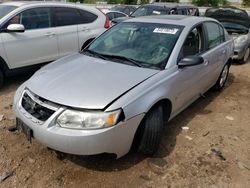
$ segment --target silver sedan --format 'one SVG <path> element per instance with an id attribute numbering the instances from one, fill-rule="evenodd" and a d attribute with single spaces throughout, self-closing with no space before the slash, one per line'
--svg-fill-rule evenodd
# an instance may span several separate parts
<path id="1" fill-rule="evenodd" d="M 214 19 L 198 17 L 178 16 L 162 16 L 146 17 L 131 19 L 115 26 L 101 35 L 88 46 L 82 52 L 65 57 L 40 69 L 30 79 L 20 86 L 15 95 L 13 107 L 17 118 L 17 125 L 26 135 L 29 141 L 34 138 L 50 148 L 67 153 L 83 155 L 88 155 L 104 153 L 114 153 L 118 158 L 126 154 L 133 145 L 136 150 L 145 154 L 153 154 L 157 149 L 161 140 L 162 130 L 165 124 L 212 87 L 218 90 L 222 89 L 226 82 L 233 54 L 233 42 L 221 24 Z"/>

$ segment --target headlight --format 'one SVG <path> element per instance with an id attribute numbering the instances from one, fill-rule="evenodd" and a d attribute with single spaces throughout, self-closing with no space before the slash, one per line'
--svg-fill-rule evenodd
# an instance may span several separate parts
<path id="1" fill-rule="evenodd" d="M 238 37 L 235 39 L 235 44 L 239 44 L 244 43 L 247 39 L 248 38 L 247 35 L 242 35 Z"/>
<path id="2" fill-rule="evenodd" d="M 66 110 L 57 118 L 57 122 L 61 127 L 73 129 L 95 129 L 108 127 L 112 126 L 116 124 L 121 113 L 120 109 L 115 111 L 109 112 L 84 112 L 72 110 Z"/>

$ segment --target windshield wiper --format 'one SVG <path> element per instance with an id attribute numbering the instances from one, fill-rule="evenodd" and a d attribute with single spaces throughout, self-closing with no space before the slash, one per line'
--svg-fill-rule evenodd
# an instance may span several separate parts
<path id="1" fill-rule="evenodd" d="M 136 66 L 141 67 L 143 66 L 138 62 L 140 61 L 133 60 L 135 59 L 125 57 L 125 56 L 112 55 L 104 54 L 100 54 L 105 57 L 119 59 L 120 60 L 124 60 Z"/>
<path id="2" fill-rule="evenodd" d="M 93 56 L 98 57 L 105 60 L 106 58 L 101 54 L 97 52 L 87 49 L 84 50 L 80 53 L 87 53 L 92 55 Z"/>

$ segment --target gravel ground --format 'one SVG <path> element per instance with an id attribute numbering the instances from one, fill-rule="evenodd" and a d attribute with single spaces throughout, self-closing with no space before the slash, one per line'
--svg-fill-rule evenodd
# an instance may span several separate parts
<path id="1" fill-rule="evenodd" d="M 159 152 L 152 158 L 146 157 L 132 152 L 120 159 L 116 160 L 111 155 L 84 156 L 62 155 L 50 150 L 34 140 L 32 144 L 28 143 L 25 137 L 22 133 L 8 131 L 9 126 L 15 125 L 15 118 L 12 112 L 12 99 L 15 91 L 18 86 L 29 77 L 29 75 L 21 76 L 15 78 L 9 79 L 4 88 L 0 90 L 0 187 L 6 188 L 11 187 L 33 187 L 37 188 L 42 187 L 135 187 L 220 187 L 245 188 L 250 187 L 250 115 L 249 111 L 250 107 L 250 63 L 242 65 L 233 64 L 230 71 L 229 80 L 225 89 L 220 92 L 216 92 L 210 91 L 205 94 L 205 98 L 201 98 L 171 121 L 165 129 L 164 134 Z M 188 127 L 188 130 L 183 130 L 182 127 Z"/>

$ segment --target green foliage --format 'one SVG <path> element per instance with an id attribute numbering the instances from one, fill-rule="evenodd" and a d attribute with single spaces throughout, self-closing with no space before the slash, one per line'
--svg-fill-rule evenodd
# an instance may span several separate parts
<path id="1" fill-rule="evenodd" d="M 243 0 L 242 4 L 244 5 L 242 6 L 249 7 L 250 7 L 250 0 Z"/>
<path id="2" fill-rule="evenodd" d="M 210 6 L 215 7 L 229 5 L 229 2 L 226 0 L 192 0 L 192 3 L 198 6 Z M 248 0 L 246 1 L 250 1 L 250 0 Z"/>
<path id="3" fill-rule="evenodd" d="M 159 2 L 172 2 L 179 3 L 179 0 L 162 0 Z"/>

